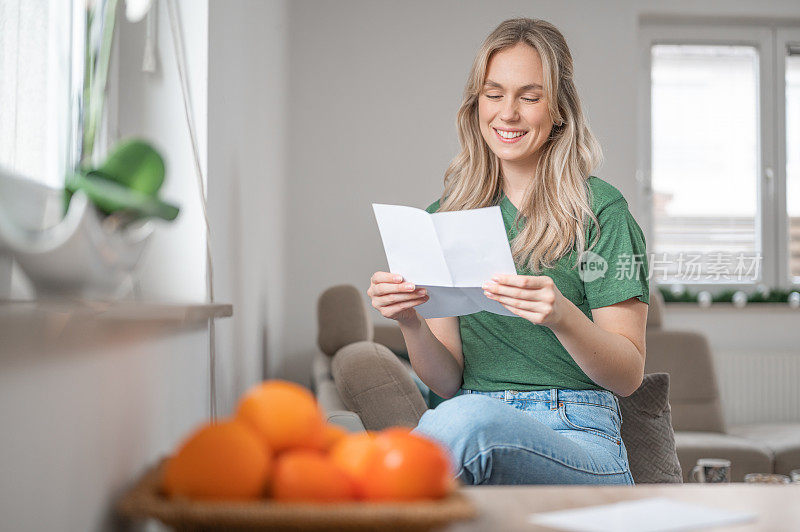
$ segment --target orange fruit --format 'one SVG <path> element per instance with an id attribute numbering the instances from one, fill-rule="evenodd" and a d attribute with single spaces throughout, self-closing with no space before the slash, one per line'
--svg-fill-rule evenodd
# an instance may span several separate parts
<path id="1" fill-rule="evenodd" d="M 197 428 L 179 447 L 177 452 L 166 462 L 163 480 L 164 491 L 171 497 L 180 496 L 196 499 L 255 499 L 264 495 L 272 468 L 272 456 L 255 433 L 245 425 L 235 420 L 228 420 L 214 424 L 206 423 Z"/>
<path id="2" fill-rule="evenodd" d="M 346 473 L 333 463 L 327 455 L 312 450 L 298 449 L 284 452 L 277 457 L 272 483 L 272 497 L 278 501 L 309 502 L 332 502 L 352 500 L 356 498 L 355 485 Z"/>
<path id="3" fill-rule="evenodd" d="M 324 432 L 324 449 L 328 451 L 334 447 L 337 443 L 347 436 L 350 433 L 340 426 L 329 423 L 325 425 Z"/>
<path id="4" fill-rule="evenodd" d="M 368 454 L 374 449 L 374 436 L 367 432 L 349 434 L 344 437 L 332 447 L 329 453 L 331 460 L 354 479 L 357 484 L 361 484 L 367 472 L 366 467 Z"/>
<path id="5" fill-rule="evenodd" d="M 323 450 L 325 443 L 325 423 L 323 415 L 310 391 L 296 383 L 280 380 L 268 380 L 251 388 L 241 399 L 237 408 L 236 417 L 251 426 L 260 436 L 267 447 L 277 453 L 293 448 L 305 448 Z"/>
<path id="6" fill-rule="evenodd" d="M 369 500 L 384 500 L 404 501 L 422 499 L 437 499 L 446 496 L 456 485 L 451 477 L 449 452 L 440 444 L 424 436 L 409 431 L 403 428 L 390 428 L 384 430 L 375 437 L 372 450 L 367 453 L 363 467 L 365 471 L 361 485 L 364 497 Z"/>

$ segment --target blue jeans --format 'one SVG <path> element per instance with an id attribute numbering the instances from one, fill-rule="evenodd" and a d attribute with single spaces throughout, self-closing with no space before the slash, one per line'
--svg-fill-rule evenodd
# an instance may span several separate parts
<path id="1" fill-rule="evenodd" d="M 461 389 L 458 394 L 424 413 L 414 431 L 443 443 L 452 453 L 454 477 L 467 484 L 635 484 L 628 463 L 627 452 L 620 433 L 621 417 L 617 398 L 607 390 L 585 390 L 553 389 L 537 391 L 516 391 L 510 390 L 485 392 Z"/>

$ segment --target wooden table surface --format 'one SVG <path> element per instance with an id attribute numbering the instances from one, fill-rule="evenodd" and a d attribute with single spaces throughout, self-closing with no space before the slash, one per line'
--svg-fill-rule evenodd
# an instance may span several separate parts
<path id="1" fill-rule="evenodd" d="M 800 531 L 800 484 L 778 485 L 732 483 L 728 484 L 683 484 L 619 486 L 469 486 L 462 489 L 474 501 L 478 509 L 478 518 L 469 522 L 456 523 L 445 529 L 450 532 L 554 530 L 529 523 L 528 516 L 534 513 L 601 505 L 630 500 L 655 497 L 664 497 L 674 500 L 717 508 L 752 512 L 757 514 L 757 520 L 733 526 L 708 528 L 703 530 L 762 531 Z"/>

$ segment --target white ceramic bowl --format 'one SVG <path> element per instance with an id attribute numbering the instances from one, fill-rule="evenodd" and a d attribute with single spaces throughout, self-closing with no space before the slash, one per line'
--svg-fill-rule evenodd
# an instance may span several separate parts
<path id="1" fill-rule="evenodd" d="M 11 254 L 35 288 L 38 297 L 61 296 L 95 298 L 110 297 L 117 293 L 121 284 L 136 266 L 155 227 L 151 221 L 138 222 L 121 229 L 113 229 L 104 225 L 101 216 L 85 195 L 80 191 L 73 196 L 67 214 L 62 218 L 63 190 L 24 179 L 0 168 L 0 254 Z"/>

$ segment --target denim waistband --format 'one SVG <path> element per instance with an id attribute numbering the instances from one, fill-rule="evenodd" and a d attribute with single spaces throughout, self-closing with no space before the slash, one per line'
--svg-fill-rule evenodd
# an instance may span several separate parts
<path id="1" fill-rule="evenodd" d="M 481 391 L 462 389 L 463 394 L 472 393 L 486 395 L 503 399 L 507 401 L 537 401 L 550 403 L 550 409 L 556 409 L 559 403 L 581 403 L 592 404 L 609 408 L 619 413 L 619 404 L 615 395 L 607 390 L 593 390 L 551 389 L 531 391 L 506 390 L 492 391 Z"/>

